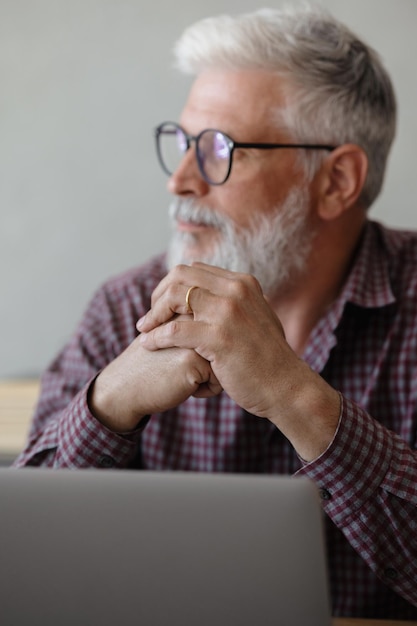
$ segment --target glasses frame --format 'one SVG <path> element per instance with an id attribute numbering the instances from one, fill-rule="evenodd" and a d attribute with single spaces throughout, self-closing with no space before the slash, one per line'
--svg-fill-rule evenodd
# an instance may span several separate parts
<path id="1" fill-rule="evenodd" d="M 276 149 L 293 149 L 324 150 L 331 151 L 335 150 L 337 146 L 325 144 L 287 143 L 267 143 L 239 142 L 235 141 L 226 133 L 217 129 L 211 128 L 204 129 L 196 135 L 192 135 L 186 132 L 178 123 L 167 121 L 160 124 L 154 129 L 154 133 L 156 144 L 156 149 L 159 162 L 163 170 L 170 176 L 174 173 L 167 168 L 163 159 L 160 144 L 160 136 L 164 134 L 164 127 L 169 126 L 177 131 L 181 131 L 186 141 L 186 147 L 184 155 L 190 148 L 193 141 L 196 147 L 195 154 L 200 173 L 204 180 L 210 185 L 218 186 L 224 184 L 228 179 L 231 173 L 233 156 L 235 149 L 242 148 L 248 148 L 265 150 Z M 199 150 L 199 143 L 202 136 L 208 132 L 220 133 L 225 139 L 227 143 L 229 151 L 229 163 L 226 175 L 221 182 L 215 182 L 209 179 L 205 172 Z"/>

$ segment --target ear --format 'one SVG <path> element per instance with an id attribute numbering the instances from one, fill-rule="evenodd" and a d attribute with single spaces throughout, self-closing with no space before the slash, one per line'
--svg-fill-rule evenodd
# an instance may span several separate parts
<path id="1" fill-rule="evenodd" d="M 319 217 L 325 220 L 333 220 L 340 216 L 347 210 L 357 204 L 368 172 L 368 159 L 364 150 L 355 144 L 344 144 L 335 149 L 324 162 L 317 174 L 318 210 Z"/>

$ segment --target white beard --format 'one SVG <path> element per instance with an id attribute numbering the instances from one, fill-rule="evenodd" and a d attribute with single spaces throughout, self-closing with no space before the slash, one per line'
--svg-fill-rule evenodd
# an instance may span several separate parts
<path id="1" fill-rule="evenodd" d="M 233 221 L 210 209 L 187 199 L 176 199 L 170 206 L 170 216 L 174 224 L 177 219 L 186 222 L 204 223 L 218 230 L 218 237 L 208 252 L 199 251 L 194 234 L 174 230 L 168 252 L 167 262 L 169 269 L 179 264 L 190 264 L 194 261 L 199 261 L 233 271 L 252 274 L 256 277 L 266 295 L 274 295 L 280 291 L 305 270 L 315 233 L 312 229 L 308 219 L 309 199 L 308 190 L 300 188 L 293 188 L 285 200 L 270 214 L 259 215 L 254 208 L 254 218 L 247 229 L 238 229 Z"/>

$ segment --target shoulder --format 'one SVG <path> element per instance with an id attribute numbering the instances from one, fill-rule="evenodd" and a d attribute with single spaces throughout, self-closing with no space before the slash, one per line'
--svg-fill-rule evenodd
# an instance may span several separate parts
<path id="1" fill-rule="evenodd" d="M 376 221 L 371 221 L 370 225 L 378 236 L 387 249 L 387 252 L 391 255 L 396 257 L 405 253 L 413 255 L 417 249 L 417 231 L 388 227 L 381 223 Z M 416 261 L 415 254 L 413 259 Z"/>
<path id="2" fill-rule="evenodd" d="M 402 292 L 410 290 L 415 294 L 417 291 L 417 231 L 391 228 L 377 222 L 370 222 L 370 226 L 373 230 L 383 251 L 387 264 L 393 291 L 398 293 L 398 289 Z"/>

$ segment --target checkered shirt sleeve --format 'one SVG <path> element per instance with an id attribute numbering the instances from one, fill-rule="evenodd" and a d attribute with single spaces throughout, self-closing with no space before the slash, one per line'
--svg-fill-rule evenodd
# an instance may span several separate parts
<path id="1" fill-rule="evenodd" d="M 319 487 L 325 512 L 378 577 L 412 603 L 417 605 L 417 456 L 401 438 L 377 422 L 350 400 L 343 398 L 341 418 L 335 438 L 328 450 L 315 461 L 304 466 L 297 474 L 310 477 Z"/>

